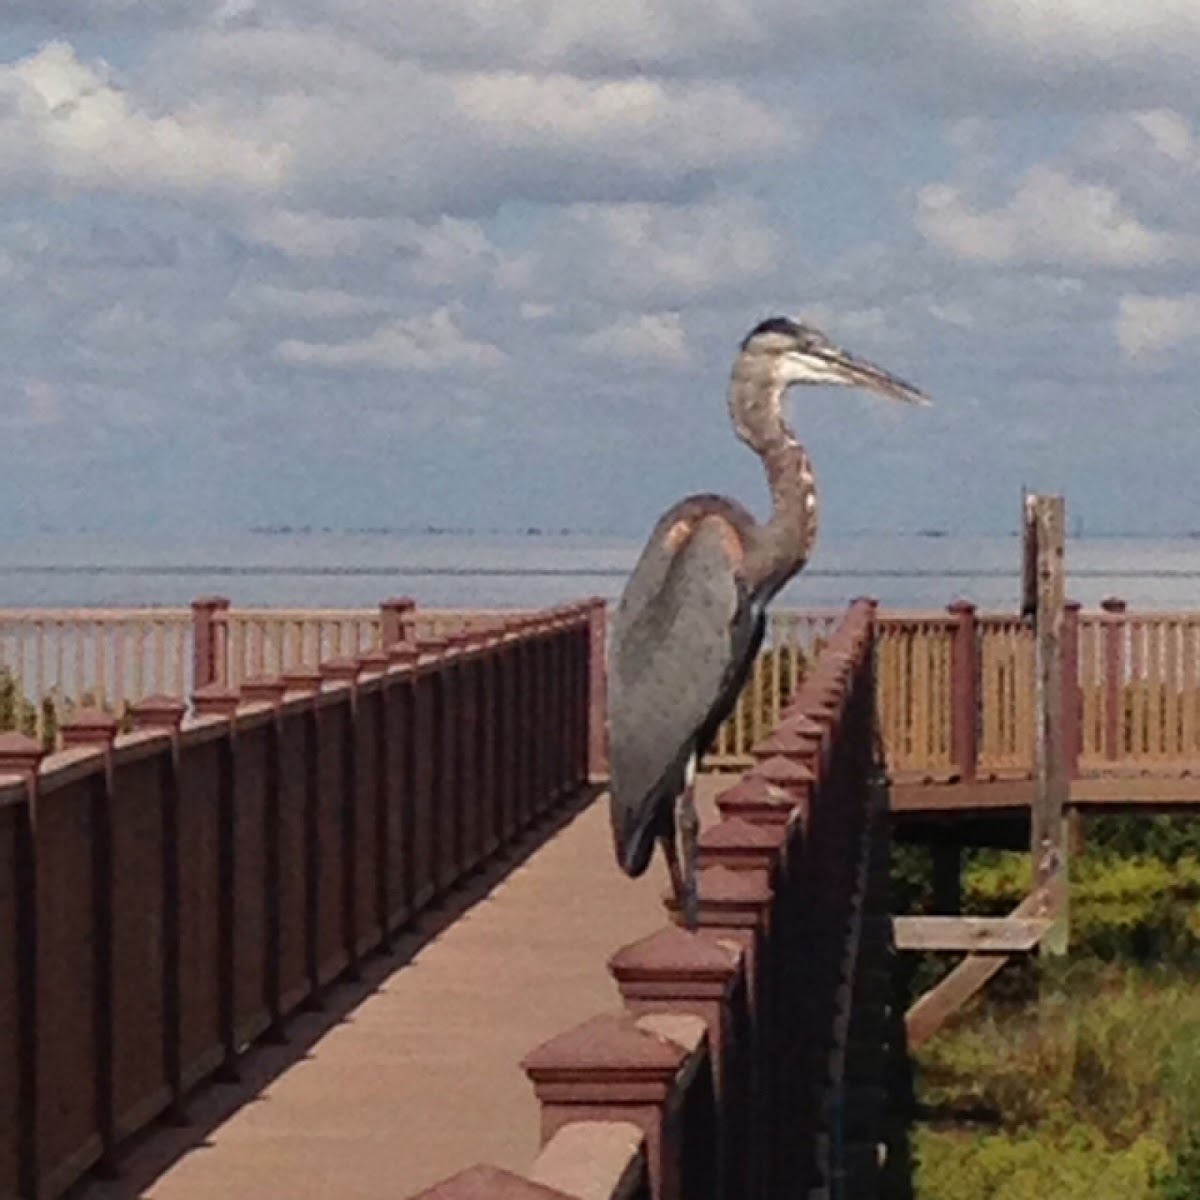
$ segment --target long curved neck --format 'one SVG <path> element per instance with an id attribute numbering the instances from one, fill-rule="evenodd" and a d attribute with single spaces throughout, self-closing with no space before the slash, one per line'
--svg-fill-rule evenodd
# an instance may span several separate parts
<path id="1" fill-rule="evenodd" d="M 805 563 L 815 539 L 817 524 L 817 499 L 815 479 L 808 454 L 782 416 L 783 387 L 774 380 L 756 377 L 735 367 L 729 395 L 730 412 L 736 433 L 763 461 L 773 506 L 769 520 L 759 528 L 755 544 L 749 548 L 743 570 L 751 588 L 766 587 L 772 594 Z"/>

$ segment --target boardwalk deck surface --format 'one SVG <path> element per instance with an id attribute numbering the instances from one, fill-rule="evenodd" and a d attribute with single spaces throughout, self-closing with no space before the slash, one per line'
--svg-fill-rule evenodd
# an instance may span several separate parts
<path id="1" fill-rule="evenodd" d="M 606 798 L 588 807 L 401 967 L 378 963 L 360 990 L 364 998 L 339 1017 L 304 1015 L 293 1023 L 293 1037 L 307 1052 L 285 1047 L 253 1051 L 240 1086 L 213 1086 L 195 1103 L 192 1128 L 156 1133 L 130 1157 L 121 1181 L 90 1186 L 87 1200 L 124 1200 L 136 1196 L 173 1200 L 242 1196 L 263 1200 L 338 1197 L 342 1200 L 400 1200 L 478 1160 L 523 1171 L 537 1154 L 539 1113 L 519 1061 L 534 1045 L 600 1012 L 620 1010 L 619 996 L 605 966 L 613 950 L 662 926 L 666 871 L 657 861 L 645 877 L 631 882 L 617 871 L 611 854 Z"/>

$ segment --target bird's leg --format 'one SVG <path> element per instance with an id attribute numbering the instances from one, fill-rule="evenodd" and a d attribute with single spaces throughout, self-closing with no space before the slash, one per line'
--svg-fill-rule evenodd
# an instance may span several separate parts
<path id="1" fill-rule="evenodd" d="M 674 830 L 660 834 L 660 840 L 668 868 L 670 879 L 676 902 L 682 911 L 685 905 L 685 887 L 676 846 Z"/>
<path id="2" fill-rule="evenodd" d="M 699 820 L 695 805 L 694 789 L 695 775 L 695 760 L 691 759 L 687 767 L 685 787 L 678 800 L 678 823 L 683 859 L 683 884 L 681 904 L 686 929 L 695 930 L 698 924 L 698 897 L 696 871 L 697 847 L 699 828 Z"/>

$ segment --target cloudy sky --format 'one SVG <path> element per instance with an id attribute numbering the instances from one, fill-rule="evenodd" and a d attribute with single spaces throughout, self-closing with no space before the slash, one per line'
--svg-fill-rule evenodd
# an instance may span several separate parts
<path id="1" fill-rule="evenodd" d="M 1014 526 L 1021 484 L 1060 490 L 1090 531 L 1200 529 L 1200 148 L 1200 6 L 1192 0 L 707 0 L 224 0 L 3 0 L 0 34 L 0 497 L 9 530 L 241 528 L 251 524 L 562 526 L 641 533 L 658 510 L 689 490 L 730 490 L 761 509 L 764 495 L 755 462 L 729 433 L 723 400 L 732 352 L 748 326 L 777 310 L 808 318 L 841 343 L 925 387 L 935 408 L 903 412 L 854 393 L 812 389 L 793 394 L 794 422 L 815 453 L 828 532 L 923 528 L 998 532 Z"/>

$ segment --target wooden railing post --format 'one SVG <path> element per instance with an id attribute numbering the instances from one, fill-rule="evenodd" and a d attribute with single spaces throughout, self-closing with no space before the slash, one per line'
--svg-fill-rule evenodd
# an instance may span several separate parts
<path id="1" fill-rule="evenodd" d="M 948 610 L 955 622 L 951 654 L 952 692 L 952 741 L 954 762 L 962 782 L 975 780 L 977 760 L 977 727 L 979 708 L 979 685 L 976 637 L 976 606 L 969 601 L 960 599 L 949 606 Z"/>
<path id="2" fill-rule="evenodd" d="M 415 614 L 416 602 L 410 597 L 392 597 L 380 603 L 380 611 L 381 647 L 386 648 L 394 643 L 405 639 L 406 630 L 405 625 Z"/>
<path id="3" fill-rule="evenodd" d="M 687 1147 L 684 1121 L 695 1112 L 695 1105 L 685 1103 L 691 1079 L 709 1052 L 703 1019 L 679 1013 L 637 1018 L 613 1015 L 596 1017 L 536 1047 L 522 1062 L 541 1108 L 541 1140 L 544 1145 L 566 1124 L 595 1117 L 601 1111 L 608 1120 L 629 1121 L 643 1131 L 646 1141 L 654 1200 L 684 1200 L 685 1154 L 716 1149 L 712 1146 Z M 671 1026 L 671 1035 L 659 1031 L 663 1022 Z"/>
<path id="4" fill-rule="evenodd" d="M 111 1173 L 116 1145 L 114 1057 L 115 1041 L 113 955 L 114 864 L 113 825 L 114 786 L 112 748 L 117 731 L 117 719 L 97 708 L 80 708 L 60 729 L 63 745 L 68 750 L 91 749 L 103 754 L 103 771 L 93 778 L 90 801 L 92 868 L 92 909 L 93 913 L 92 952 L 94 983 L 92 997 L 95 1067 L 93 1102 L 95 1120 L 101 1143 L 100 1169 Z"/>
<path id="5" fill-rule="evenodd" d="M 219 652 L 221 645 L 218 629 L 217 613 L 229 610 L 230 599 L 218 596 L 204 596 L 192 601 L 193 635 L 193 670 L 192 691 L 198 690 L 223 681 L 223 663 Z"/>
<path id="6" fill-rule="evenodd" d="M 1061 705 L 1064 741 L 1064 764 L 1068 780 L 1077 778 L 1082 744 L 1082 706 L 1079 679 L 1080 635 L 1080 602 L 1068 600 L 1064 606 L 1064 617 L 1062 631 L 1062 680 Z"/>
<path id="7" fill-rule="evenodd" d="M 22 777 L 25 798 L 16 807 L 15 852 L 12 882 L 16 914 L 15 943 L 10 960 L 1 964 L 6 969 L 15 969 L 17 1043 L 16 1056 L 17 1079 L 5 1085 L 15 1089 L 17 1101 L 16 1167 L 18 1195 L 34 1197 L 39 1194 L 39 1149 L 43 1134 L 39 1126 L 40 1093 L 38 1071 L 39 1026 L 37 974 L 38 970 L 38 861 L 35 832 L 39 765 L 45 754 L 40 742 L 18 732 L 0 732 L 0 774 Z"/>
<path id="8" fill-rule="evenodd" d="M 589 640 L 588 775 L 591 781 L 607 779 L 609 769 L 607 751 L 607 719 L 606 602 L 601 598 L 593 598 L 588 603 Z"/>
<path id="9" fill-rule="evenodd" d="M 180 793 L 180 755 L 179 732 L 186 710 L 184 702 L 166 695 L 153 695 L 137 701 L 129 710 L 134 730 L 138 732 L 159 731 L 170 736 L 170 750 L 164 764 L 161 803 L 162 837 L 161 864 L 163 888 L 162 956 L 163 1072 L 169 1093 L 168 1114 L 173 1123 L 182 1123 L 186 1116 L 182 1075 L 182 1016 L 181 957 L 179 797 Z"/>
<path id="10" fill-rule="evenodd" d="M 1124 707 L 1125 679 L 1125 621 L 1126 603 L 1118 597 L 1108 597 L 1101 602 L 1101 607 L 1106 616 L 1103 628 L 1104 711 L 1105 715 L 1104 740 L 1105 757 L 1111 761 L 1121 757 L 1123 748 L 1125 719 Z"/>

